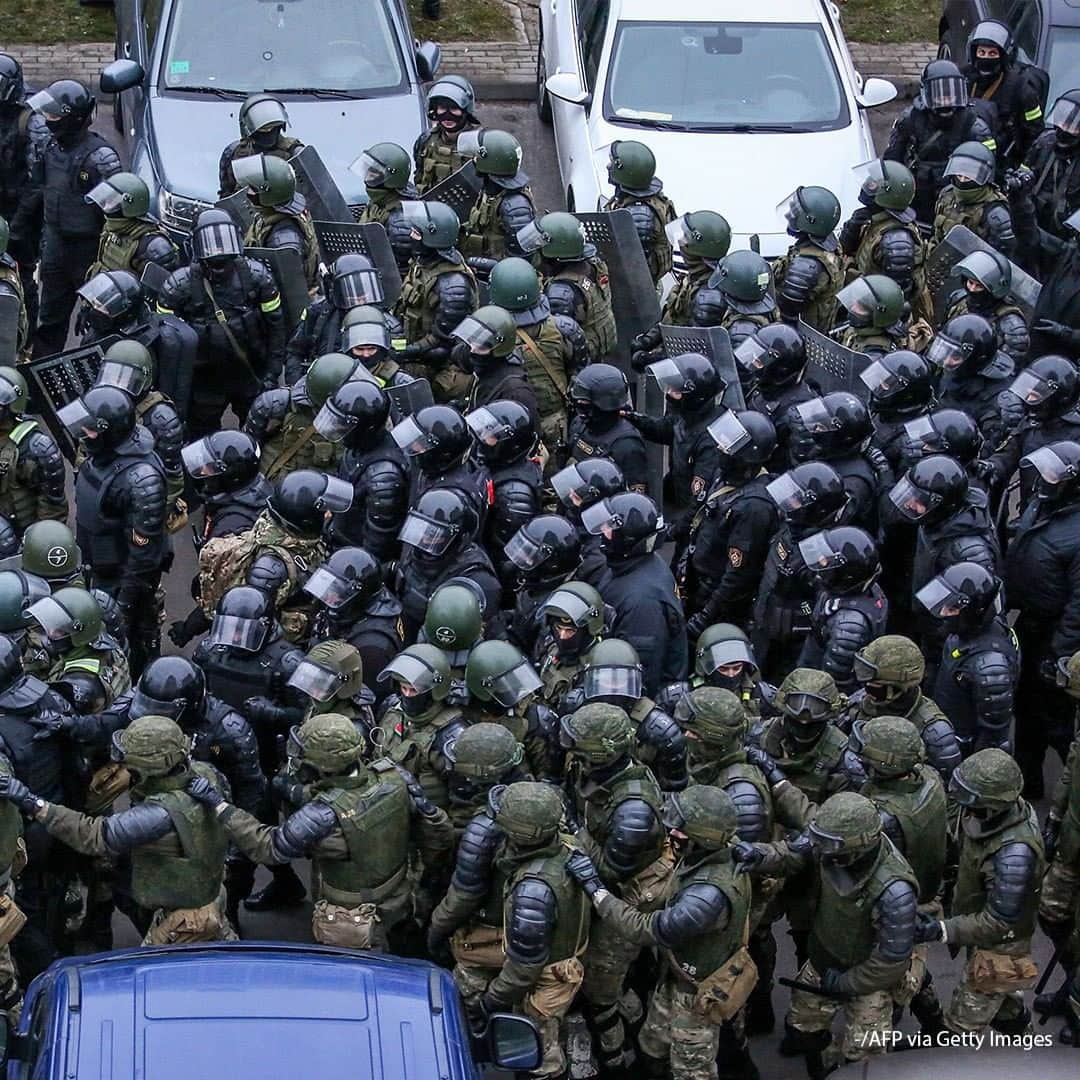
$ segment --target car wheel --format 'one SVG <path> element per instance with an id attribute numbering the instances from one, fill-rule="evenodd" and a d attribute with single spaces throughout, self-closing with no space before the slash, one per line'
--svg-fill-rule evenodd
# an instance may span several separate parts
<path id="1" fill-rule="evenodd" d="M 536 109 L 539 119 L 544 123 L 550 125 L 552 121 L 552 109 L 551 100 L 545 88 L 546 72 L 546 63 L 543 46 L 542 32 L 537 51 L 536 78 Z"/>

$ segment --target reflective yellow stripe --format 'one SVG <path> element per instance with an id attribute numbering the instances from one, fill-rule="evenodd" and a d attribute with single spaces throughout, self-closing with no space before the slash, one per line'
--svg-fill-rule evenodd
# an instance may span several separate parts
<path id="1" fill-rule="evenodd" d="M 1043 113 L 1040 106 L 1036 106 L 1036 107 L 1024 113 L 1024 119 L 1030 122 L 1037 120 L 1042 117 Z"/>
<path id="2" fill-rule="evenodd" d="M 163 314 L 174 314 L 173 310 L 166 307 L 159 303 L 158 303 L 156 307 L 157 312 Z"/>
<path id="3" fill-rule="evenodd" d="M 36 420 L 26 420 L 21 422 L 14 428 L 10 434 L 10 438 L 15 444 L 19 444 L 24 437 L 38 427 Z"/>
<path id="4" fill-rule="evenodd" d="M 391 341 L 391 348 L 395 351 L 402 351 L 406 347 L 408 343 L 406 338 L 402 337 L 403 338 L 393 338 Z"/>
<path id="5" fill-rule="evenodd" d="M 260 307 L 263 312 L 268 313 L 279 309 L 281 305 L 281 300 L 280 295 L 275 295 L 271 300 L 261 303 Z"/>
<path id="6" fill-rule="evenodd" d="M 990 138 L 983 140 L 983 145 L 987 147 L 988 149 L 996 151 L 996 141 L 992 136 Z"/>
<path id="7" fill-rule="evenodd" d="M 958 658 L 962 655 L 960 649 L 954 649 L 951 653 L 952 658 Z"/>
<path id="8" fill-rule="evenodd" d="M 66 672 L 75 670 L 82 671 L 96 675 L 100 675 L 101 663 L 99 660 L 91 658 L 72 661 L 64 665 L 63 671 Z"/>

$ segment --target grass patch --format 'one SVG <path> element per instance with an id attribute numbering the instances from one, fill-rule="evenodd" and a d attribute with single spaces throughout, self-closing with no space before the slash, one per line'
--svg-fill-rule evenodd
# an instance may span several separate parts
<path id="1" fill-rule="evenodd" d="M 941 5 L 926 0 L 847 0 L 839 4 L 844 33 L 848 40 L 873 43 L 908 42 L 929 42 L 937 40 Z"/>
<path id="2" fill-rule="evenodd" d="M 0 40 L 5 44 L 51 44 L 113 41 L 115 36 L 115 22 L 112 6 L 82 6 L 74 0 L 0 0 Z"/>
<path id="3" fill-rule="evenodd" d="M 437 22 L 423 17 L 422 0 L 408 0 L 408 6 L 413 29 L 418 38 L 439 41 L 514 41 L 514 30 L 505 4 L 497 0 L 442 0 L 441 8 L 442 16 Z"/>

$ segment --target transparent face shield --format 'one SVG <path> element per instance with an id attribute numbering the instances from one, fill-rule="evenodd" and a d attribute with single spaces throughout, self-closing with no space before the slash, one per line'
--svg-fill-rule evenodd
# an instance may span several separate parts
<path id="1" fill-rule="evenodd" d="M 297 689 L 313 700 L 322 703 L 334 699 L 344 680 L 335 672 L 316 664 L 305 658 L 298 665 L 288 680 L 287 685 Z"/>
<path id="2" fill-rule="evenodd" d="M 466 422 L 474 438 L 484 446 L 493 447 L 497 445 L 500 440 L 508 435 L 506 425 L 487 409 L 482 407 L 472 411 L 465 416 Z"/>
<path id="3" fill-rule="evenodd" d="M 330 610 L 338 610 L 354 598 L 356 591 L 354 584 L 339 576 L 325 566 L 317 568 L 303 585 L 303 590 Z"/>
<path id="4" fill-rule="evenodd" d="M 65 116 L 64 106 L 46 89 L 42 89 L 28 98 L 26 104 L 33 111 L 41 115 L 47 121 L 58 121 Z"/>
<path id="5" fill-rule="evenodd" d="M 636 700 L 643 695 L 643 682 L 642 669 L 638 666 L 592 666 L 585 669 L 583 681 L 585 700 L 595 700 L 600 698 L 613 697 Z"/>
<path id="6" fill-rule="evenodd" d="M 939 576 L 928 583 L 916 593 L 915 599 L 934 617 L 940 619 L 952 618 L 960 614 L 967 602 L 966 598 L 952 588 Z"/>
<path id="7" fill-rule="evenodd" d="M 22 389 L 13 382 L 0 375 L 0 406 L 9 406 L 16 402 L 23 394 Z"/>
<path id="8" fill-rule="evenodd" d="M 237 649 L 255 654 L 260 651 L 266 639 L 269 628 L 267 621 L 218 613 L 214 615 L 207 640 L 209 645 Z"/>
<path id="9" fill-rule="evenodd" d="M 125 195 L 106 181 L 98 184 L 86 195 L 86 199 L 98 206 L 104 214 L 109 215 L 116 214 L 122 210 Z"/>
<path id="10" fill-rule="evenodd" d="M 473 352 L 483 354 L 490 353 L 498 341 L 498 335 L 487 326 L 478 320 L 470 316 L 463 320 L 452 332 L 452 336 L 463 343 Z"/>
<path id="11" fill-rule="evenodd" d="M 59 641 L 69 637 L 73 627 L 73 622 L 68 612 L 51 597 L 44 597 L 31 605 L 27 611 L 27 615 L 40 626 L 46 637 L 51 641 Z"/>
<path id="12" fill-rule="evenodd" d="M 201 227 L 196 225 L 192 238 L 192 255 L 198 260 L 240 256 L 244 251 L 239 231 L 233 224 L 215 223 Z"/>
<path id="13" fill-rule="evenodd" d="M 351 271 L 333 279 L 339 306 L 345 309 L 365 305 L 378 305 L 384 302 L 385 296 L 378 271 L 374 269 Z"/>
<path id="14" fill-rule="evenodd" d="M 918 523 L 930 513 L 940 501 L 940 497 L 917 486 L 908 476 L 903 476 L 889 492 L 889 500 L 902 517 L 913 523 Z"/>
<path id="15" fill-rule="evenodd" d="M 57 418 L 75 440 L 94 439 L 99 434 L 97 423 L 86 408 L 81 398 L 78 398 L 57 410 Z"/>
<path id="16" fill-rule="evenodd" d="M 872 203 L 878 194 L 882 191 L 886 184 L 883 162 L 879 158 L 874 158 L 856 165 L 852 170 L 859 185 L 862 201 Z"/>
<path id="17" fill-rule="evenodd" d="M 238 189 L 250 188 L 258 190 L 264 185 L 266 180 L 264 163 L 259 155 L 252 155 L 241 158 L 235 158 L 230 166 Z"/>
<path id="18" fill-rule="evenodd" d="M 284 129 L 288 123 L 288 114 L 282 103 L 276 100 L 265 99 L 255 102 L 245 113 L 245 123 L 252 132 L 256 132 L 275 127 Z"/>
<path id="19" fill-rule="evenodd" d="M 343 329 L 341 337 L 343 350 L 349 352 L 357 348 L 376 348 L 388 353 L 391 347 L 391 339 L 388 327 L 383 323 L 355 323 Z"/>
<path id="20" fill-rule="evenodd" d="M 542 681 L 532 665 L 525 659 L 518 665 L 493 680 L 489 688 L 493 699 L 501 706 L 508 710 L 539 690 L 543 686 Z"/>
<path id="21" fill-rule="evenodd" d="M 743 369 L 750 374 L 757 374 L 767 366 L 767 358 L 770 351 L 756 338 L 752 336 L 745 339 L 735 351 L 736 360 Z"/>
<path id="22" fill-rule="evenodd" d="M 111 386 L 125 391 L 138 399 L 149 387 L 150 380 L 148 374 L 141 369 L 134 366 L 105 360 L 101 368 L 96 381 L 97 386 Z"/>
<path id="23" fill-rule="evenodd" d="M 430 556 L 442 556 L 450 549 L 457 531 L 442 523 L 433 521 L 411 510 L 399 530 L 398 539 L 403 543 L 413 547 Z"/>
<path id="24" fill-rule="evenodd" d="M 185 698 L 177 698 L 167 701 L 158 700 L 148 695 L 136 685 L 131 700 L 128 713 L 129 719 L 133 720 L 152 715 L 163 716 L 176 720 L 181 716 L 189 703 Z"/>
<path id="25" fill-rule="evenodd" d="M 110 318 L 116 318 L 124 313 L 124 300 L 119 288 L 106 273 L 99 273 L 81 286 L 76 292 L 79 297 L 97 312 Z"/>
<path id="26" fill-rule="evenodd" d="M 540 229 L 536 221 L 532 221 L 519 230 L 515 236 L 517 244 L 525 254 L 531 254 L 541 250 L 550 238 L 547 234 Z"/>
<path id="27" fill-rule="evenodd" d="M 860 373 L 860 378 L 874 396 L 883 400 L 887 399 L 908 385 L 908 380 L 902 376 L 889 370 L 887 366 L 879 360 L 875 360 Z"/>
<path id="28" fill-rule="evenodd" d="M 316 501 L 315 505 L 316 509 L 333 513 L 344 513 L 351 508 L 354 496 L 354 488 L 351 484 L 337 477 L 326 476 L 326 487 L 322 494 Z"/>
<path id="29" fill-rule="evenodd" d="M 358 419 L 339 410 L 331 398 L 326 402 L 315 416 L 313 422 L 313 426 L 317 433 L 327 440 L 336 443 L 342 441 L 356 426 Z"/>
<path id="30" fill-rule="evenodd" d="M 589 618 L 599 614 L 577 595 L 569 592 L 556 590 L 540 608 L 537 616 L 544 620 L 570 623 L 577 627 L 585 626 Z"/>
<path id="31" fill-rule="evenodd" d="M 1075 235 L 1080 234 L 1080 210 L 1077 210 L 1064 220 L 1064 226 L 1070 230 Z"/>
<path id="32" fill-rule="evenodd" d="M 922 96 L 927 107 L 932 110 L 962 108 L 968 104 L 968 94 L 965 81 L 960 75 L 929 79 L 922 89 Z"/>
<path id="33" fill-rule="evenodd" d="M 947 371 L 953 371 L 959 368 L 965 362 L 966 354 L 962 347 L 940 332 L 935 337 L 925 352 L 926 359 L 932 364 Z"/>
<path id="34" fill-rule="evenodd" d="M 606 527 L 616 522 L 616 516 L 612 511 L 607 499 L 604 499 L 582 511 L 582 523 L 588 533 L 592 535 L 601 535 Z"/>
<path id="35" fill-rule="evenodd" d="M 465 158 L 470 159 L 476 158 L 481 153 L 483 129 L 475 129 L 460 134 L 456 141 L 456 148 L 458 153 Z"/>
<path id="36" fill-rule="evenodd" d="M 665 233 L 672 248 L 680 250 L 695 239 L 695 232 L 691 227 L 685 214 L 665 225 Z"/>
<path id="37" fill-rule="evenodd" d="M 677 393 L 683 392 L 685 388 L 685 378 L 674 360 L 667 358 L 648 365 L 646 369 L 655 379 L 662 390 L 666 393 L 673 391 Z"/>
<path id="38" fill-rule="evenodd" d="M 860 319 L 871 320 L 876 306 L 876 299 L 870 287 L 861 277 L 847 285 L 836 294 L 836 299 L 839 305 L 850 314 Z"/>
<path id="39" fill-rule="evenodd" d="M 1080 136 L 1080 103 L 1060 97 L 1054 104 L 1047 118 L 1048 125 L 1072 136 Z"/>
<path id="40" fill-rule="evenodd" d="M 813 572 L 824 572 L 842 566 L 844 561 L 842 556 L 832 548 L 829 543 L 825 532 L 819 532 L 799 542 L 799 551 L 808 569 Z"/>
<path id="41" fill-rule="evenodd" d="M 757 663 L 747 643 L 737 639 L 717 642 L 698 650 L 698 657 L 702 662 L 706 674 L 712 674 L 722 667 L 726 667 L 736 664 L 745 664 L 757 671 Z"/>
<path id="42" fill-rule="evenodd" d="M 954 153 L 949 159 L 945 169 L 944 176 L 967 182 L 975 186 L 985 186 L 991 180 L 993 173 L 993 167 L 988 163 L 977 158 L 957 153 Z"/>
<path id="43" fill-rule="evenodd" d="M 421 455 L 432 448 L 436 443 L 429 435 L 421 429 L 413 417 L 406 417 L 391 429 L 391 436 L 399 448 L 409 457 L 416 457 Z"/>
<path id="44" fill-rule="evenodd" d="M 427 205 L 421 200 L 404 200 L 400 207 L 404 224 L 420 238 L 425 234 L 432 231 L 432 225 Z"/>
<path id="45" fill-rule="evenodd" d="M 386 165 L 373 156 L 368 151 L 364 151 L 349 166 L 350 171 L 361 178 L 366 186 L 379 186 L 385 181 L 388 171 Z"/>
<path id="46" fill-rule="evenodd" d="M 182 462 L 186 472 L 194 479 L 203 479 L 218 475 L 224 472 L 226 467 L 223 461 L 216 457 L 212 451 L 209 437 L 184 446 L 181 451 Z"/>
<path id="47" fill-rule="evenodd" d="M 796 411 L 800 423 L 806 432 L 813 434 L 818 434 L 830 431 L 834 428 L 833 420 L 822 398 L 816 398 L 796 405 Z"/>
<path id="48" fill-rule="evenodd" d="M 535 569 L 542 565 L 551 554 L 551 550 L 546 545 L 538 544 L 529 538 L 524 528 L 516 531 L 504 547 L 504 553 L 507 559 L 515 566 L 524 572 Z"/>
<path id="49" fill-rule="evenodd" d="M 1044 446 L 1025 456 L 1021 461 L 1021 468 L 1028 467 L 1033 468 L 1037 471 L 1042 482 L 1049 487 L 1055 487 L 1063 482 L 1076 476 L 1076 471 L 1075 467 L 1067 463 L 1049 446 Z"/>
<path id="50" fill-rule="evenodd" d="M 550 482 L 560 502 L 566 507 L 577 508 L 585 501 L 591 489 L 590 485 L 586 484 L 577 466 L 572 464 L 565 467 L 553 475 Z"/>
<path id="51" fill-rule="evenodd" d="M 787 514 L 799 511 L 811 505 L 815 500 L 813 493 L 797 484 L 789 473 L 784 473 L 766 485 L 766 492 L 782 513 Z"/>
<path id="52" fill-rule="evenodd" d="M 379 681 L 385 681 L 392 678 L 399 684 L 404 683 L 420 694 L 431 692 L 441 680 L 441 676 L 415 656 L 399 655 L 385 667 L 379 676 Z"/>
<path id="53" fill-rule="evenodd" d="M 751 442 L 751 437 L 734 412 L 729 410 L 709 424 L 707 430 L 720 452 L 728 456 L 734 455 L 741 449 Z"/>
<path id="54" fill-rule="evenodd" d="M 1025 405 L 1036 406 L 1044 402 L 1053 392 L 1053 388 L 1048 382 L 1037 375 L 1029 369 L 1021 372 L 1010 386 L 1010 392 L 1020 399 Z"/>

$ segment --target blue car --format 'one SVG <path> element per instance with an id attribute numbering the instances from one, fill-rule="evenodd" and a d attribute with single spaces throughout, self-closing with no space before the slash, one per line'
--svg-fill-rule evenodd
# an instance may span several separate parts
<path id="1" fill-rule="evenodd" d="M 288 943 L 238 943 L 234 944 L 135 949 L 59 960 L 30 984 L 18 1029 L 7 1033 L 4 1067 L 7 1080 L 298 1080 L 312 1076 L 332 1080 L 478 1080 L 486 1066 L 514 1071 L 534 1069 L 540 1060 L 539 1036 L 529 1020 L 509 1015 L 494 1016 L 482 1041 L 471 1036 L 450 973 L 426 962 Z"/>

